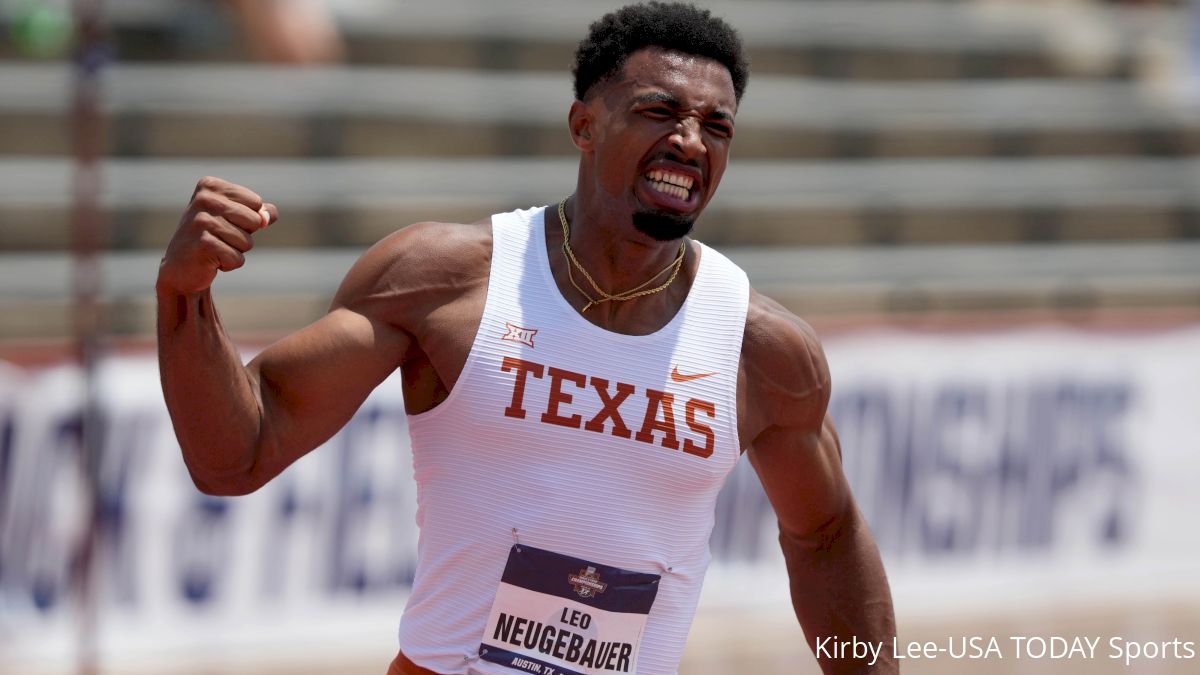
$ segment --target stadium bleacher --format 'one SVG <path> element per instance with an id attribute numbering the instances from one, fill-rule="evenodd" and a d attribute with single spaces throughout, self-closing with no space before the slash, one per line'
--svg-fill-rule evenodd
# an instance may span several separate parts
<path id="1" fill-rule="evenodd" d="M 742 107 L 731 169 L 696 234 L 744 263 L 754 281 L 806 316 L 1005 310 L 1200 309 L 1200 118 L 1161 76 L 1163 54 L 1184 54 L 1188 20 L 1180 6 L 1079 3 L 731 0 L 707 4 L 741 29 L 756 68 Z M 571 49 L 587 22 L 620 3 L 458 0 L 428 3 L 352 0 L 331 3 L 347 44 L 348 64 L 307 69 L 251 63 L 232 23 L 209 3 L 176 1 L 107 3 L 115 57 L 103 80 L 108 156 L 103 165 L 110 248 L 105 264 L 115 333 L 144 334 L 151 331 L 153 268 L 197 177 L 210 173 L 245 182 L 281 206 L 285 219 L 260 238 L 254 261 L 223 288 L 220 302 L 231 328 L 284 331 L 316 317 L 354 255 L 385 234 L 416 219 L 473 220 L 494 211 L 554 201 L 571 189 L 574 155 L 565 132 Z M 0 45 L 0 311 L 0 338 L 44 338 L 68 335 L 71 155 L 71 68 L 67 62 L 35 59 Z M 264 295 L 264 279 L 294 265 L 310 275 Z M 0 23 L 11 23 L 17 2 L 0 2 Z"/>

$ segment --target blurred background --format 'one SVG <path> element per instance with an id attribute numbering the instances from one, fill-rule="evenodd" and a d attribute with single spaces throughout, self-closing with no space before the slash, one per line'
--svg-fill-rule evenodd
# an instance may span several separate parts
<path id="1" fill-rule="evenodd" d="M 913 673 L 1197 673 L 1200 661 L 1168 643 L 1200 640 L 1200 152 L 1200 7 L 1184 2 L 1069 0 L 727 0 L 701 3 L 740 29 L 754 61 L 729 171 L 695 234 L 744 266 L 756 287 L 810 321 L 823 336 L 836 385 L 831 411 L 842 432 L 846 470 L 883 551 L 895 594 L 902 639 L 972 652 L 961 640 L 997 638 L 1005 658 L 921 658 L 903 662 Z M 0 672 L 10 675 L 65 673 L 382 673 L 395 651 L 395 627 L 411 581 L 416 539 L 408 441 L 397 383 L 386 382 L 344 431 L 253 497 L 228 501 L 200 496 L 187 480 L 161 399 L 153 353 L 154 281 L 158 261 L 199 176 L 215 175 L 247 185 L 280 207 L 281 223 L 260 234 L 246 268 L 218 279 L 216 297 L 225 324 L 247 354 L 322 314 L 340 278 L 367 245 L 415 220 L 473 221 L 494 212 L 555 202 L 573 189 L 576 157 L 565 130 L 572 51 L 589 23 L 622 2 L 525 0 L 0 0 Z M 790 608 L 772 512 L 744 461 L 721 496 L 712 543 L 714 560 L 681 674 L 817 672 Z M 1054 651 L 1056 638 L 1101 637 L 1094 660 Z M 1014 651 L 1021 637 L 1046 639 L 1046 653 Z"/>

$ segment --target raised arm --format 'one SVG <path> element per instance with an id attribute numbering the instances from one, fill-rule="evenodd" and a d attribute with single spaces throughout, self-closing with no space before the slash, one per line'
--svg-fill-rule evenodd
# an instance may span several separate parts
<path id="1" fill-rule="evenodd" d="M 756 432 L 748 455 L 777 514 L 793 605 L 809 644 L 824 673 L 898 673 L 891 644 L 896 632 L 890 591 L 878 549 L 850 491 L 841 465 L 841 450 L 836 432 L 826 412 L 830 394 L 830 377 L 824 353 L 814 332 L 807 324 L 767 298 L 756 294 L 752 300 L 743 351 L 747 391 L 746 411 L 753 417 Z M 834 643 L 856 639 L 878 650 L 862 660 L 832 649 Z"/>
<path id="2" fill-rule="evenodd" d="M 409 336 L 371 305 L 372 292 L 390 268 L 391 252 L 403 244 L 396 236 L 370 250 L 347 275 L 327 316 L 274 344 L 245 366 L 221 324 L 209 288 L 217 272 L 240 268 L 253 245 L 252 234 L 276 218 L 275 209 L 246 188 L 213 178 L 202 178 L 161 263 L 157 284 L 159 365 L 165 398 L 186 464 L 197 487 L 210 494 L 231 495 L 252 492 L 337 431 L 349 419 L 371 390 L 399 365 L 410 342 Z"/>

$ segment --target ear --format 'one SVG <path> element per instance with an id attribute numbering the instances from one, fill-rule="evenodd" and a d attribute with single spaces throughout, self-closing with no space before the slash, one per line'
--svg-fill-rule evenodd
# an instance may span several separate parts
<path id="1" fill-rule="evenodd" d="M 582 151 L 586 152 L 591 150 L 593 146 L 593 130 L 594 114 L 585 103 L 576 99 L 571 106 L 568 117 L 568 125 L 573 144 Z"/>

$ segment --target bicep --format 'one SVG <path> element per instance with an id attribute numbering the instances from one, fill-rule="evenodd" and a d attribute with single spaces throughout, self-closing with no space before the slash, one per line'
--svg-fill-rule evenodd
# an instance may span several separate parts
<path id="1" fill-rule="evenodd" d="M 795 536 L 813 536 L 845 514 L 852 505 L 841 463 L 841 451 L 837 433 L 826 412 L 831 391 L 830 372 L 821 343 L 812 327 L 767 297 L 755 294 L 748 318 L 743 350 L 748 395 L 747 406 L 754 416 L 753 435 L 748 455 L 785 531 Z"/>
<path id="2" fill-rule="evenodd" d="M 849 487 L 842 468 L 840 443 L 832 421 L 826 415 L 819 427 L 793 426 L 775 426 L 765 429 L 755 440 L 747 454 L 777 515 L 781 528 L 790 535 L 801 538 L 819 536 L 832 524 L 847 513 L 852 503 Z"/>
<path id="3" fill-rule="evenodd" d="M 373 389 L 399 366 L 412 338 L 399 324 L 404 313 L 396 311 L 407 304 L 403 291 L 413 284 L 403 273 L 412 266 L 396 262 L 413 247 L 411 230 L 401 230 L 374 245 L 352 266 L 338 288 L 327 314 L 316 322 L 270 346 L 250 363 L 247 368 L 265 419 L 259 445 L 276 461 L 289 462 L 328 439 L 346 423 Z"/>
<path id="4" fill-rule="evenodd" d="M 403 331 L 345 307 L 336 307 L 320 320 L 270 346 L 249 363 L 247 372 L 261 408 L 262 416 L 256 472 L 268 480 L 304 454 L 327 440 L 350 419 L 367 396 L 398 366 L 410 340 Z"/>

